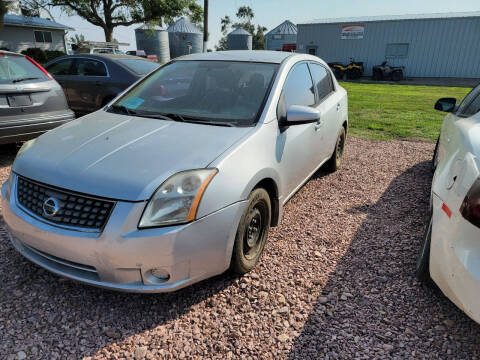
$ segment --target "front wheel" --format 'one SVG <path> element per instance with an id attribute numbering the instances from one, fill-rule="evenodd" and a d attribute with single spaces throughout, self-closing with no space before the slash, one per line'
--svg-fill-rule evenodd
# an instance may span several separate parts
<path id="1" fill-rule="evenodd" d="M 331 157 L 327 162 L 326 164 L 326 168 L 329 172 L 333 172 L 337 171 L 340 167 L 342 161 L 346 140 L 346 132 L 344 127 L 342 125 L 342 127 L 337 139 L 334 151 Z"/>
<path id="2" fill-rule="evenodd" d="M 434 153 L 432 159 L 431 166 L 432 164 L 432 172 L 436 172 L 435 171 L 438 165 L 438 152 L 439 142 L 439 138 L 438 138 L 435 146 Z"/>
<path id="3" fill-rule="evenodd" d="M 247 207 L 242 215 L 238 228 L 233 249 L 231 264 L 231 268 L 235 273 L 244 274 L 252 270 L 258 262 L 263 252 L 267 240 L 271 219 L 271 202 L 267 191 L 262 188 L 257 188 L 249 195 Z"/>
<path id="4" fill-rule="evenodd" d="M 424 234 L 423 238 L 423 242 L 417 259 L 416 268 L 416 276 L 418 280 L 425 283 L 429 283 L 431 280 L 429 268 L 430 258 L 431 237 L 432 229 L 432 215 L 430 215 Z"/>

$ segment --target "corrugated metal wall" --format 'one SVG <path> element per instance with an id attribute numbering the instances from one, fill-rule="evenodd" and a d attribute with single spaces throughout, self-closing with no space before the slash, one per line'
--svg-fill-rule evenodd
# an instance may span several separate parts
<path id="1" fill-rule="evenodd" d="M 275 34 L 269 34 L 265 36 L 266 40 L 266 50 L 273 50 L 277 51 L 282 49 L 283 44 L 293 44 L 297 43 L 297 35 L 295 34 L 283 34 L 281 35 L 282 39 L 275 39 Z"/>
<path id="2" fill-rule="evenodd" d="M 316 54 L 327 62 L 339 62 L 348 63 L 351 56 L 357 61 L 363 61 L 367 75 L 371 75 L 372 66 L 379 64 L 386 59 L 391 65 L 405 66 L 407 77 L 447 77 L 480 78 L 480 18 L 468 18 L 454 19 L 438 19 L 366 22 L 364 38 L 359 40 L 341 40 L 342 25 L 363 24 L 359 22 L 344 24 L 298 24 L 297 52 L 306 53 L 310 46 L 317 49 Z M 410 43 L 407 58 L 385 59 L 387 43 Z"/>
<path id="3" fill-rule="evenodd" d="M 250 35 L 234 35 L 230 34 L 227 37 L 228 50 L 252 50 L 252 36 Z"/>

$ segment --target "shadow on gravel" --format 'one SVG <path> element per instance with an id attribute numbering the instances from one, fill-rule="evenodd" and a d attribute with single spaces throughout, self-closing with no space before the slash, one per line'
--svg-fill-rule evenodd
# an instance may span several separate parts
<path id="1" fill-rule="evenodd" d="M 6 145 L 0 145 L 0 168 L 6 167 L 11 165 L 19 148 L 17 144 L 8 144 Z"/>
<path id="2" fill-rule="evenodd" d="M 377 203 L 350 209 L 348 213 L 367 213 L 366 218 L 360 226 L 344 256 L 339 261 L 335 270 L 330 276 L 307 321 L 296 340 L 289 355 L 290 359 L 398 357 L 407 358 L 439 357 L 472 358 L 480 355 L 480 327 L 458 309 L 436 288 L 427 288 L 417 283 L 414 274 L 416 257 L 419 249 L 428 208 L 431 179 L 430 162 L 422 162 L 410 168 L 392 181 Z"/>

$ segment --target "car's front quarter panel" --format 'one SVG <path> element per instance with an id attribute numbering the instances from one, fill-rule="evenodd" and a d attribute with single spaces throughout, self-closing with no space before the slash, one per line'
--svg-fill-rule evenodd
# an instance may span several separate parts
<path id="1" fill-rule="evenodd" d="M 281 192 L 282 182 L 277 166 L 278 162 L 275 155 L 279 153 L 281 145 L 277 143 L 277 139 L 278 127 L 276 121 L 268 124 L 258 125 L 256 130 L 234 147 L 224 154 L 208 167 L 213 167 L 218 168 L 219 172 L 213 179 L 209 185 L 202 199 L 198 210 L 197 217 L 201 217 L 213 211 L 237 202 L 246 200 L 256 184 L 265 179 L 272 179 Z"/>

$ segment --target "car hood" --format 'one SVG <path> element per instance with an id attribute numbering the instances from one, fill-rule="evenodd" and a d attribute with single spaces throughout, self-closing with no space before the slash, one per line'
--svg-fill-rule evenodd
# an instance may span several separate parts
<path id="1" fill-rule="evenodd" d="M 226 127 L 214 126 L 135 117 L 110 113 L 101 110 L 68 123 L 40 136 L 32 146 L 15 160 L 12 170 L 16 173 L 43 183 L 87 194 L 127 201 L 139 201 L 148 199 L 162 182 L 177 172 L 192 169 L 204 168 L 236 142 L 251 132 L 253 128 Z"/>

